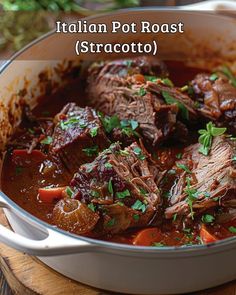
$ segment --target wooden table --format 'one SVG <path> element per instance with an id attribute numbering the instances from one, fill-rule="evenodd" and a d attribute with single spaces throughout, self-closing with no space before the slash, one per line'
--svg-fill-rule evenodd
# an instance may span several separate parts
<path id="1" fill-rule="evenodd" d="M 82 284 L 69 279 L 65 277 L 46 266 L 37 259 L 26 254 L 21 253 L 2 244 L 0 244 L 0 295 L 11 295 L 15 294 L 24 295 L 111 295 L 116 293 L 102 291 Z M 236 295 L 236 282 L 232 282 L 216 288 L 215 288 L 195 293 L 195 295 Z M 0 208 L 0 223 L 6 226 L 9 226 L 2 210 Z"/>

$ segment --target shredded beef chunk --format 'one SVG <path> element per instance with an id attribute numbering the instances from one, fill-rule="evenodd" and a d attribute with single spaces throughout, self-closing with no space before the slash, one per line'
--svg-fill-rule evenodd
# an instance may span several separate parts
<path id="1" fill-rule="evenodd" d="M 202 155 L 199 151 L 199 143 L 186 148 L 182 159 L 176 165 L 179 167 L 184 169 L 178 180 L 173 187 L 171 192 L 170 207 L 167 208 L 165 212 L 166 218 L 171 218 L 176 214 L 179 216 L 193 217 L 198 214 L 210 208 L 220 206 L 226 206 L 230 207 L 235 202 L 236 186 L 236 168 L 234 159 L 236 152 L 235 141 L 228 139 L 224 135 L 213 139 L 211 150 L 208 156 Z"/>
<path id="2" fill-rule="evenodd" d="M 198 74 L 195 78 L 191 83 L 195 94 L 195 97 L 199 104 L 198 110 L 204 117 L 210 119 L 214 121 L 220 126 L 227 126 L 229 132 L 236 133 L 236 88 L 230 82 L 223 74 L 217 74 L 215 77 L 209 74 L 203 74 Z"/>
<path id="3" fill-rule="evenodd" d="M 145 226 L 150 222 L 160 203 L 160 198 L 159 191 L 149 168 L 148 160 L 148 156 L 144 150 L 136 143 L 134 143 L 128 147 L 122 150 L 119 144 L 115 143 L 105 150 L 92 162 L 81 166 L 79 170 L 74 176 L 71 182 L 71 186 L 74 193 L 74 198 L 85 204 L 95 212 L 99 213 L 100 219 L 94 230 L 99 235 L 107 233 L 117 233 L 125 230 L 131 227 Z"/>
<path id="4" fill-rule="evenodd" d="M 182 93 L 178 88 L 174 87 L 168 79 L 161 79 L 157 70 L 156 66 L 152 67 L 149 59 L 144 58 L 144 63 L 145 67 L 140 67 L 137 75 L 132 67 L 123 61 L 118 61 L 103 63 L 99 68 L 95 65 L 92 65 L 89 70 L 88 80 L 88 93 L 91 105 L 105 114 L 111 116 L 116 114 L 121 120 L 134 120 L 138 122 L 140 133 L 149 144 L 155 145 L 173 135 L 177 130 L 180 134 L 186 131 L 186 127 L 178 123 L 182 119 L 184 123 L 189 119 L 194 120 L 197 116 L 196 112 L 194 109 L 194 103 L 187 95 Z M 132 60 L 130 65 L 141 63 L 142 58 L 139 58 L 137 63 L 137 60 Z M 149 76 L 155 74 L 155 76 Z"/>
<path id="5" fill-rule="evenodd" d="M 65 165 L 73 174 L 81 164 L 93 159 L 97 156 L 98 152 L 109 146 L 109 141 L 106 136 L 99 118 L 95 110 L 89 107 L 82 108 L 73 103 L 68 103 L 55 118 L 55 128 L 52 136 L 53 140 L 50 146 L 50 152 L 53 154 L 58 154 Z"/>

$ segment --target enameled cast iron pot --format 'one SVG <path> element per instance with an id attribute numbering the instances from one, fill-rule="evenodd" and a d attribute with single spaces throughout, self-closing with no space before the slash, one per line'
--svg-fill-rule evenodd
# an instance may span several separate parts
<path id="1" fill-rule="evenodd" d="M 107 242 L 76 236 L 60 230 L 37 219 L 19 207 L 5 195 L 0 193 L 0 202 L 14 232 L 0 225 L 0 240 L 10 246 L 19 250 L 36 256 L 46 264 L 68 277 L 92 286 L 113 291 L 137 294 L 169 294 L 189 292 L 207 288 L 221 284 L 236 278 L 236 237 L 217 242 L 209 245 L 174 247 L 135 247 Z M 1 150 L 15 127 L 21 120 L 21 111 L 17 103 L 19 99 L 19 91 L 24 87 L 26 91 L 25 99 L 33 108 L 37 103 L 36 97 L 46 89 L 45 81 L 39 81 L 39 72 L 47 73 L 47 82 L 55 87 L 59 84 L 66 82 L 66 76 L 59 73 L 66 72 L 61 68 L 68 69 L 72 65 L 58 59 L 69 58 L 75 40 L 86 38 L 81 34 L 67 35 L 51 33 L 30 45 L 18 54 L 2 68 L 0 76 L 0 146 Z M 216 61 L 236 60 L 236 24 L 235 20 L 225 17 L 194 12 L 159 11 L 155 9 L 129 10 L 107 15 L 102 15 L 92 18 L 92 22 L 103 22 L 108 24 L 113 19 L 124 22 L 146 20 L 161 23 L 183 21 L 187 33 L 175 36 L 166 35 L 158 36 L 159 44 L 159 54 L 165 58 L 186 59 L 197 65 L 211 66 Z M 158 37 L 151 35 L 142 35 L 131 37 L 125 34 L 120 37 L 120 41 L 129 42 L 133 37 L 144 42 Z M 83 60 L 103 58 L 103 56 L 87 54 L 79 58 Z M 104 40 L 117 41 L 117 35 L 106 35 Z M 14 120 L 9 121 L 9 113 Z M 87 35 L 91 40 L 95 36 Z M 38 60 L 32 60 L 36 56 Z"/>

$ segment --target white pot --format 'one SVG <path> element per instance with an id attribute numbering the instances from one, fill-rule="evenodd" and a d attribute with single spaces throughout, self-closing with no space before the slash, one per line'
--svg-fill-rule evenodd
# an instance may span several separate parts
<path id="1" fill-rule="evenodd" d="M 46 264 L 68 277 L 92 286 L 112 291 L 136 294 L 169 294 L 191 292 L 215 286 L 236 279 L 235 259 L 236 255 L 236 238 L 231 238 L 208 245 L 158 248 L 148 247 L 137 247 L 106 242 L 76 236 L 55 228 L 37 219 L 19 207 L 1 192 L 0 197 L 0 204 L 3 208 L 15 233 L 0 225 L 0 240 L 10 246 L 22 251 L 36 256 Z M 204 65 L 209 66 L 221 60 L 228 61 L 234 60 L 236 56 L 236 24 L 234 20 L 224 17 L 193 12 L 160 11 L 153 9 L 147 10 L 129 10 L 113 14 L 94 17 L 93 21 L 109 23 L 112 19 L 124 21 L 138 21 L 147 19 L 153 22 L 174 22 L 181 21 L 185 23 L 186 34 L 175 36 L 164 35 L 158 36 L 160 55 L 168 58 L 189 59 L 196 64 L 201 65 L 204 57 Z M 0 149 L 4 146 L 15 125 L 20 121 L 21 111 L 17 104 L 19 97 L 18 92 L 24 85 L 27 89 L 26 99 L 33 108 L 37 103 L 36 98 L 40 91 L 44 91 L 43 82 L 39 86 L 38 75 L 42 70 L 46 71 L 53 82 L 65 82 L 65 78 L 54 70 L 59 58 L 72 56 L 72 52 L 68 53 L 74 41 L 85 38 L 82 34 L 76 34 L 68 37 L 62 34 L 49 34 L 38 42 L 33 43 L 13 58 L 2 70 L 0 76 Z M 153 35 L 143 35 L 139 34 L 138 39 L 144 42 L 157 37 Z M 105 39 L 110 42 L 117 40 L 117 36 L 110 34 Z M 121 41 L 128 42 L 131 37 L 124 34 Z M 85 55 L 81 59 L 93 59 L 99 56 Z M 54 51 L 56 60 L 45 60 L 51 56 Z M 29 60 L 36 55 L 39 60 Z M 11 115 L 11 124 L 9 120 L 9 111 Z M 90 35 L 91 40 L 95 37 Z"/>

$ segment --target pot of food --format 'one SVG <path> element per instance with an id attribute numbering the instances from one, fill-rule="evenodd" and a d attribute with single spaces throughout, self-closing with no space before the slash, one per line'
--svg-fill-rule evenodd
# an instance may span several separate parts
<path id="1" fill-rule="evenodd" d="M 186 30 L 185 34 L 169 35 L 158 35 L 159 53 L 158 58 L 140 56 L 131 58 L 116 56 L 110 62 L 105 54 L 85 54 L 68 61 L 68 52 L 76 40 L 83 40 L 84 34 L 50 34 L 30 45 L 12 59 L 1 71 L 0 143 L 2 154 L 1 192 L 0 203 L 14 232 L 2 226 L 0 230 L 1 241 L 14 248 L 36 256 L 47 265 L 70 278 L 92 286 L 112 291 L 136 294 L 169 294 L 191 292 L 225 283 L 236 278 L 236 272 L 233 258 L 236 254 L 235 187 L 235 129 L 236 90 L 234 78 L 236 49 L 234 41 L 236 37 L 235 20 L 225 17 L 194 12 L 159 11 L 155 9 L 141 10 L 129 10 L 93 17 L 90 21 L 109 24 L 113 19 L 123 22 L 133 21 L 137 23 L 146 18 L 152 22 L 164 23 L 183 22 Z M 145 43 L 158 37 L 154 34 L 140 34 L 137 39 Z M 119 42 L 129 42 L 138 36 L 122 34 Z M 112 43 L 118 35 L 109 34 L 102 38 Z M 86 38 L 93 40 L 94 36 L 88 34 Z"/>

